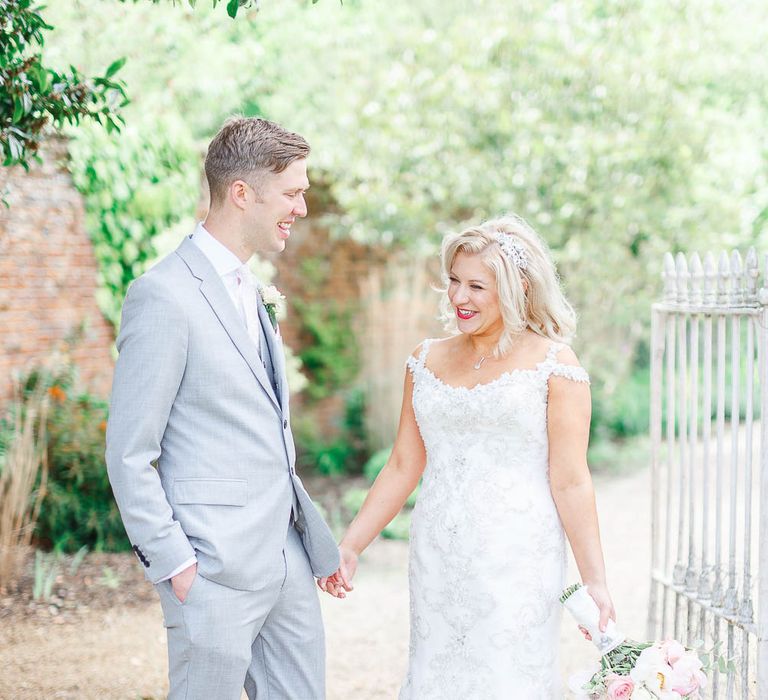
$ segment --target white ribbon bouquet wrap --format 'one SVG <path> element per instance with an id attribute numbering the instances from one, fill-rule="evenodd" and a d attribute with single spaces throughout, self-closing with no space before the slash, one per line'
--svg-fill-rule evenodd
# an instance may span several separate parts
<path id="1" fill-rule="evenodd" d="M 604 632 L 600 630 L 599 625 L 600 612 L 598 606 L 589 594 L 586 586 L 577 585 L 565 590 L 561 599 L 563 604 L 567 608 L 576 621 L 589 632 L 593 642 L 602 655 L 606 654 L 614 649 L 624 642 L 626 638 L 619 630 L 613 620 L 609 620 Z"/>

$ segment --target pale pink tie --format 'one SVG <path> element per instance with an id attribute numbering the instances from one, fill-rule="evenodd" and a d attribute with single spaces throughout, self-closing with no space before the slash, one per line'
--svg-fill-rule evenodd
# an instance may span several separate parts
<path id="1" fill-rule="evenodd" d="M 261 331 L 257 304 L 260 303 L 260 299 L 253 276 L 249 268 L 244 265 L 237 270 L 238 291 L 242 302 L 247 330 L 259 353 L 261 356 Z"/>

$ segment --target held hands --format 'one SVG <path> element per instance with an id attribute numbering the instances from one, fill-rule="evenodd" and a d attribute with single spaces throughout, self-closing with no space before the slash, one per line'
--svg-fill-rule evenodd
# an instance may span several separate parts
<path id="1" fill-rule="evenodd" d="M 171 578 L 171 585 L 174 594 L 181 603 L 184 603 L 195 578 L 197 569 L 197 564 L 196 562 L 175 576 Z"/>
<path id="2" fill-rule="evenodd" d="M 318 579 L 317 583 L 319 588 L 334 597 L 341 599 L 345 598 L 347 592 L 351 592 L 353 589 L 351 582 L 356 572 L 358 563 L 358 556 L 354 551 L 348 548 L 339 546 L 340 560 L 340 565 L 338 570 L 330 576 Z"/>

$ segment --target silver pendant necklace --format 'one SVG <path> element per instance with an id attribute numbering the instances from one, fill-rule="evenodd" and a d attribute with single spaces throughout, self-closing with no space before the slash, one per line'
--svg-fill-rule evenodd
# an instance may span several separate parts
<path id="1" fill-rule="evenodd" d="M 484 357 L 486 356 L 481 356 L 479 359 L 473 366 L 475 370 L 479 370 L 481 367 L 486 358 Z"/>

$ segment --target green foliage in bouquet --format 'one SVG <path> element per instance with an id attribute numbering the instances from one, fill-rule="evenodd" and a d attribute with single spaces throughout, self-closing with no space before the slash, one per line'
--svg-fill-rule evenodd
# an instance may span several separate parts
<path id="1" fill-rule="evenodd" d="M 47 24 L 31 0 L 0 0 L 0 146 L 3 166 L 20 165 L 28 169 L 31 160 L 35 159 L 47 126 L 60 130 L 67 124 L 78 124 L 83 118 L 103 124 L 109 132 L 119 130 L 123 122 L 119 109 L 127 103 L 124 83 L 114 78 L 125 62 L 121 59 L 113 61 L 102 76 L 88 79 L 72 66 L 60 71 L 54 70 L 44 64 L 41 53 L 45 43 L 45 33 L 54 28 Z"/>

